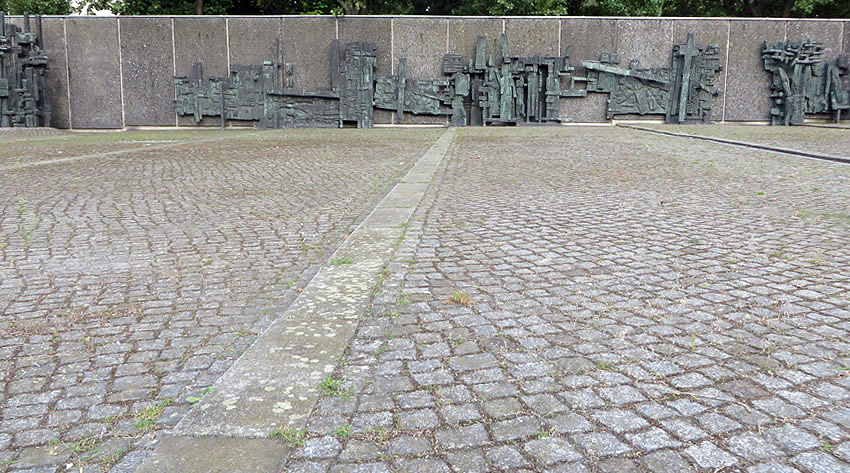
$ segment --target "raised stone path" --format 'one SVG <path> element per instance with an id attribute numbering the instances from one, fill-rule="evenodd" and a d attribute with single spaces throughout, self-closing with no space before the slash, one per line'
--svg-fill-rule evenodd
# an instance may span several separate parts
<path id="1" fill-rule="evenodd" d="M 360 196 L 363 221 L 335 251 L 333 242 L 305 268 L 300 284 L 252 329 L 264 335 L 243 334 L 240 352 L 254 342 L 236 364 L 217 350 L 196 352 L 206 337 L 191 335 L 226 314 L 182 318 L 176 306 L 133 307 L 133 292 L 120 307 L 97 302 L 74 330 L 55 323 L 54 334 L 16 325 L 2 337 L 0 363 L 16 368 L 5 377 L 0 436 L 6 471 L 65 471 L 64 462 L 91 471 L 475 472 L 479 471 L 588 472 L 850 472 L 850 166 L 627 129 L 568 127 L 439 130 L 321 131 L 322 137 L 353 149 L 318 149 L 310 176 L 330 183 L 318 197 L 334 202 L 369 174 L 359 167 L 385 163 L 388 181 L 419 159 L 405 179 L 377 206 Z M 271 161 L 317 136 L 300 131 L 249 134 L 228 145 L 201 143 L 191 155 L 173 155 L 176 148 L 45 166 L 19 170 L 32 182 L 10 179 L 16 195 L 31 187 L 80 198 L 81 192 L 54 183 L 76 175 L 52 168 L 87 166 L 77 176 L 96 176 L 111 161 L 144 169 L 138 173 L 202 207 L 215 199 L 171 179 L 170 166 L 185 168 L 185 175 L 209 176 L 206 190 L 245 171 L 245 182 L 269 181 L 263 174 L 288 168 L 252 163 Z M 122 284 L 94 266 L 58 266 L 52 260 L 63 255 L 33 230 L 23 264 L 49 271 L 90 269 L 80 278 L 102 278 L 104 287 Z M 147 390 L 145 400 L 107 401 L 141 344 L 165 339 L 166 346 L 150 349 L 151 382 L 126 380 L 127 390 Z M 71 301 L 85 298 L 75 284 L 61 279 L 12 304 L 37 306 L 65 286 Z M 0 212 L 3 231 L 13 235 L 2 262 L 20 244 L 13 199 Z M 83 408 L 61 404 L 78 386 L 105 386 Z M 257 295 L 239 289 L 212 294 L 212 299 L 247 308 Z M 102 208 L 38 205 L 82 222 Z M 98 180 L 97 198 L 134 193 L 127 183 Z M 17 280 L 37 276 L 0 271 L 0 302 Z M 195 250 L 219 259 L 219 253 L 252 256 L 248 250 L 220 245 Z M 239 259 L 220 264 L 222 289 L 239 282 L 231 269 Z M 293 202 L 264 202 L 271 197 L 251 194 L 243 202 L 286 210 Z M 136 201 L 152 213 L 159 199 L 142 185 Z M 263 219 L 235 220 L 238 236 L 265 226 Z M 88 417 L 102 405 L 125 409 L 99 421 Z M 86 366 L 66 384 L 55 384 L 69 364 Z M 242 151 L 224 173 L 212 171 L 228 156 L 234 156 L 233 146 Z M 171 301 L 163 285 L 150 283 L 143 290 Z M 79 437 L 80 425 L 103 425 L 102 433 Z M 280 258 L 288 242 L 264 255 L 266 265 Z M 194 352 L 168 362 L 172 345 Z M 75 411 L 80 417 L 58 426 L 50 420 Z M 217 370 L 185 366 L 202 356 Z M 86 336 L 107 341 L 88 354 Z M 162 323 L 164 328 L 129 330 L 133 324 Z M 74 343 L 75 350 L 43 351 L 45 347 Z M 301 219 L 316 218 L 315 209 L 305 208 Z M 60 248 L 86 241 L 72 236 Z M 109 356 L 115 359 L 101 369 L 94 365 Z M 155 236 L 159 222 L 142 228 Z M 251 150 L 242 142 L 271 145 Z M 132 263 L 148 268 L 157 258 Z M 192 371 L 182 382 L 168 377 Z M 334 179 L 354 182 L 336 189 Z"/>

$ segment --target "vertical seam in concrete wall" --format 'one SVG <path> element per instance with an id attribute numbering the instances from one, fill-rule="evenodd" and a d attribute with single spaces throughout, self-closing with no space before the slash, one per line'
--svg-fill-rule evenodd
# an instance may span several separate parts
<path id="1" fill-rule="evenodd" d="M 558 56 L 560 56 L 563 54 L 561 41 L 562 33 L 562 21 L 564 20 L 559 19 L 558 24 L 558 34 L 557 32 L 558 38 L 557 37 L 558 41 L 557 40 L 558 46 Z"/>
<path id="2" fill-rule="evenodd" d="M 335 39 L 339 40 L 339 18 L 337 17 L 335 17 Z"/>
<path id="3" fill-rule="evenodd" d="M 450 46 L 449 35 L 449 31 L 450 23 L 448 17 L 446 20 L 446 49 L 445 53 L 447 54 L 451 51 L 449 51 Z"/>
<path id="4" fill-rule="evenodd" d="M 121 47 L 121 29 L 120 25 L 121 21 L 119 17 L 116 18 L 117 24 L 118 50 L 119 66 L 119 89 L 120 93 L 121 105 L 122 129 L 126 127 L 125 112 L 125 101 L 124 97 L 123 76 L 123 59 Z"/>
<path id="5" fill-rule="evenodd" d="M 286 34 L 286 20 L 284 17 L 280 17 L 280 39 L 281 43 L 280 48 L 280 63 L 283 64 L 284 71 L 286 71 L 286 46 L 283 42 L 284 35 Z M 283 83 L 286 84 L 286 72 L 284 72 L 281 76 L 283 79 Z"/>
<path id="6" fill-rule="evenodd" d="M 68 54 L 67 27 L 67 19 L 63 17 L 62 21 L 63 25 L 64 46 L 66 65 L 66 92 L 68 107 L 68 117 L 69 129 L 73 129 L 70 87 L 71 89 L 70 78 L 70 62 Z"/>
<path id="7" fill-rule="evenodd" d="M 789 22 L 785 20 L 784 25 L 784 41 L 787 42 L 788 40 L 788 26 Z"/>
<path id="8" fill-rule="evenodd" d="M 502 21 L 502 32 L 503 34 L 506 33 L 506 19 L 503 18 Z"/>
<path id="9" fill-rule="evenodd" d="M 731 21 L 727 21 L 727 37 L 726 56 L 724 69 L 724 73 L 726 78 L 724 82 L 722 113 L 721 122 L 726 122 L 726 101 L 728 93 L 729 87 L 729 57 L 731 37 Z"/>
<path id="10" fill-rule="evenodd" d="M 172 77 L 176 77 L 176 50 L 175 31 L 175 27 L 174 16 L 171 19 L 171 34 L 172 48 L 173 72 Z M 175 126 L 179 128 L 179 116 L 175 105 Z M 174 97 L 175 103 L 176 105 L 177 95 L 176 84 L 174 90 Z"/>
<path id="11" fill-rule="evenodd" d="M 228 77 L 230 76 L 231 66 L 230 47 L 229 24 L 229 18 L 225 16 L 225 23 L 226 45 L 227 65 L 226 76 Z"/>
<path id="12" fill-rule="evenodd" d="M 614 48 L 613 52 L 617 54 L 619 54 L 619 48 L 618 50 L 619 44 L 618 29 L 619 21 L 615 19 L 614 21 L 613 19 L 613 36 L 614 36 L 613 40 Z"/>
<path id="13" fill-rule="evenodd" d="M 390 51 L 391 71 L 391 75 L 395 75 L 394 68 L 395 63 L 394 48 L 394 18 L 390 19 L 391 38 Z M 397 116 L 397 111 L 392 111 L 392 123 L 395 124 L 399 123 L 400 117 Z"/>

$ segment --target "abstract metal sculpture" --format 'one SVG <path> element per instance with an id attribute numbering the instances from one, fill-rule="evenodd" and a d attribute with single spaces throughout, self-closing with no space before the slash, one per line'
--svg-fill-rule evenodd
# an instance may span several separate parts
<path id="1" fill-rule="evenodd" d="M 192 115 L 198 124 L 204 116 L 220 117 L 222 126 L 229 120 L 256 121 L 259 128 L 311 127 L 341 127 L 348 123 L 364 128 L 373 127 L 373 108 L 395 111 L 398 122 L 405 112 L 416 115 L 449 115 L 454 126 L 554 122 L 559 121 L 560 97 L 582 97 L 587 91 L 572 87 L 582 78 L 573 78 L 570 90 L 561 89 L 561 78 L 572 73 L 568 57 L 521 57 L 508 55 L 507 36 L 501 36 L 502 54 L 498 60 L 485 55 L 486 38 L 479 36 L 474 60 L 467 61 L 462 55 L 445 54 L 443 62 L 444 79 L 416 80 L 406 77 L 406 58 L 399 58 L 398 74 L 375 77 L 376 47 L 371 42 L 348 43 L 341 52 L 339 40 L 333 40 L 330 49 L 331 88 L 308 91 L 291 88 L 291 79 L 287 78 L 285 87 L 280 87 L 279 63 L 267 61 L 262 65 L 245 66 L 233 65 L 228 78 L 213 77 L 204 81 L 201 64 L 194 64 L 191 77 L 175 77 L 177 91 L 176 108 L 179 115 Z M 286 76 L 292 76 L 293 65 L 285 64 Z"/>
<path id="2" fill-rule="evenodd" d="M 719 64 L 718 45 L 695 46 L 693 33 L 688 33 L 687 43 L 674 46 L 672 53 L 672 68 L 641 69 L 637 60 L 630 61 L 628 69 L 618 67 L 619 55 L 603 52 L 598 61 L 583 61 L 582 65 L 588 70 L 587 91 L 611 94 L 608 101 L 607 118 L 622 114 L 653 114 L 664 115 L 666 123 L 710 123 L 712 98 L 720 93 L 715 86 L 715 75 L 723 69 Z"/>
<path id="3" fill-rule="evenodd" d="M 772 72 L 771 85 L 771 98 L 774 105 L 770 110 L 771 125 L 799 125 L 804 123 L 805 114 L 833 113 L 836 121 L 840 121 L 842 110 L 850 110 L 850 90 L 843 88 L 842 78 L 850 67 L 850 54 L 840 54 L 834 63 L 829 63 L 824 60 L 824 48 L 822 43 L 808 39 L 800 42 L 781 41 L 773 44 L 765 42 L 762 51 L 765 70 Z"/>
<path id="4" fill-rule="evenodd" d="M 35 17 L 36 32 L 30 32 L 30 15 L 24 15 L 24 27 L 23 32 L 17 25 L 5 23 L 5 13 L 0 11 L 0 127 L 29 127 L 48 126 L 50 122 L 49 108 L 45 103 L 44 87 L 48 57 L 42 53 L 42 24 L 40 15 Z"/>
<path id="5" fill-rule="evenodd" d="M 280 64 L 270 61 L 254 66 L 231 66 L 230 77 L 203 79 L 201 64 L 194 64 L 191 77 L 175 77 L 177 91 L 176 108 L 179 115 L 193 115 L 197 124 L 205 116 L 219 116 L 223 127 L 227 120 L 254 120 L 259 128 L 305 127 L 340 127 L 351 124 L 361 128 L 373 127 L 374 108 L 395 111 L 395 122 L 400 122 L 404 114 L 448 116 L 453 126 L 478 125 L 513 125 L 560 122 L 560 101 L 562 97 L 585 97 L 588 91 L 610 93 L 608 117 L 624 113 L 662 114 L 669 123 L 709 122 L 712 98 L 720 92 L 714 87 L 715 74 L 720 70 L 717 46 L 701 47 L 694 45 L 693 34 L 688 34 L 688 43 L 673 48 L 672 68 L 639 69 L 635 60 L 628 69 L 617 68 L 618 56 L 604 53 L 599 61 L 582 62 L 588 70 L 588 78 L 574 76 L 568 53 L 563 56 L 510 56 L 506 34 L 500 36 L 501 52 L 495 57 L 486 53 L 486 37 L 478 37 L 473 59 L 459 54 L 446 54 L 443 58 L 441 79 L 414 79 L 406 77 L 407 60 L 400 57 L 396 75 L 375 76 L 377 50 L 374 44 L 366 42 L 349 43 L 342 50 L 338 40 L 332 40 L 330 51 L 331 89 L 299 90 L 292 87 L 293 65 L 285 64 L 286 86 L 280 87 Z M 577 88 L 575 84 L 587 82 L 587 88 Z"/>

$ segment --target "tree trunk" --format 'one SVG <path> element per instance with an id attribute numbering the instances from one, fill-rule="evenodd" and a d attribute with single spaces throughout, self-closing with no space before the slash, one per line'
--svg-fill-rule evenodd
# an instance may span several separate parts
<path id="1" fill-rule="evenodd" d="M 203 15 L 203 12 L 204 0 L 195 0 L 195 14 L 198 15 Z"/>
<path id="2" fill-rule="evenodd" d="M 783 13 L 783 17 L 787 18 L 791 16 L 791 11 L 795 3 L 795 0 L 785 0 L 784 5 Z"/>

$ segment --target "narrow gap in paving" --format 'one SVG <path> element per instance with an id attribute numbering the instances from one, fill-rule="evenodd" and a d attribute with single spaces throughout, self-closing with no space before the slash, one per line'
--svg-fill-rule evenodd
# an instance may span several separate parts
<path id="1" fill-rule="evenodd" d="M 449 128 L 417 162 L 334 253 L 329 264 L 322 267 L 283 316 L 277 319 L 218 381 L 213 388 L 180 422 L 174 430 L 175 435 L 160 441 L 153 453 L 140 467 L 139 472 L 175 471 L 188 472 L 225 471 L 229 466 L 240 472 L 274 472 L 288 456 L 288 444 L 268 438 L 303 430 L 309 414 L 323 392 L 321 384 L 335 369 L 356 329 L 359 319 L 367 308 L 387 262 L 392 259 L 407 224 L 447 151 L 455 132 Z M 214 449 L 217 454 L 212 458 L 208 453 Z"/>
<path id="2" fill-rule="evenodd" d="M 708 141 L 738 147 L 759 149 L 784 154 L 795 156 L 835 162 L 846 164 L 850 164 L 850 157 L 845 157 L 824 153 L 819 153 L 776 146 L 748 142 L 708 136 L 674 132 L 655 129 L 632 125 L 624 125 L 620 124 L 619 127 L 670 136 Z"/>

